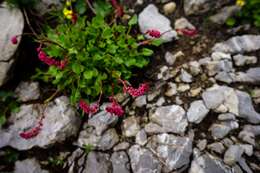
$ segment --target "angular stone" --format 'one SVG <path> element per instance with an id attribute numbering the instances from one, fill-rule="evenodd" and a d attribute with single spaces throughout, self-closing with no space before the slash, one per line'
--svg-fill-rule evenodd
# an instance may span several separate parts
<path id="1" fill-rule="evenodd" d="M 213 143 L 207 146 L 208 149 L 219 154 L 222 154 L 224 152 L 225 148 L 222 143 L 218 142 L 214 142 L 216 143 Z"/>
<path id="2" fill-rule="evenodd" d="M 35 100 L 39 99 L 40 95 L 40 91 L 39 84 L 38 82 L 21 82 L 15 90 L 15 93 L 18 98 L 18 100 L 23 102 Z"/>
<path id="3" fill-rule="evenodd" d="M 239 134 L 239 138 L 243 141 L 247 143 L 249 143 L 253 145 L 255 145 L 255 137 L 259 135 L 260 135 L 260 125 L 245 125 L 243 129 Z"/>
<path id="4" fill-rule="evenodd" d="M 135 142 L 140 145 L 143 146 L 147 143 L 147 135 L 144 129 L 140 130 L 136 135 Z"/>
<path id="5" fill-rule="evenodd" d="M 138 145 L 134 145 L 128 150 L 129 158 L 130 156 L 131 165 L 133 173 L 156 173 L 156 172 L 160 173 L 162 168 L 162 166 L 159 161 L 154 155 L 152 152 L 147 149 L 143 148 Z"/>
<path id="6" fill-rule="evenodd" d="M 222 52 L 235 54 L 240 53 L 255 51 L 259 49 L 260 49 L 260 35 L 244 35 L 240 36 L 236 36 L 231 38 L 226 41 L 218 43 L 216 43 L 212 49 L 214 51 L 218 51 Z"/>
<path id="7" fill-rule="evenodd" d="M 192 161 L 191 166 L 189 170 L 189 173 L 233 173 L 233 171 L 228 167 L 219 159 L 215 157 L 212 155 L 208 154 L 204 154 L 204 155 L 197 157 Z"/>
<path id="8" fill-rule="evenodd" d="M 180 79 L 181 77 L 182 82 L 189 83 L 190 83 L 194 80 L 192 80 L 192 76 L 186 71 L 182 69 L 181 72 Z"/>
<path id="9" fill-rule="evenodd" d="M 191 104 L 189 110 L 188 108 L 187 117 L 189 122 L 192 122 L 198 124 L 205 118 L 209 111 L 209 109 L 207 109 L 207 108 L 204 104 L 202 100 L 196 100 L 198 101 L 193 101 Z"/>
<path id="10" fill-rule="evenodd" d="M 166 62 L 170 65 L 173 65 L 174 64 L 176 60 L 176 56 L 175 56 L 171 53 L 167 51 L 165 54 L 165 58 Z"/>
<path id="11" fill-rule="evenodd" d="M 188 124 L 184 109 L 181 107 L 177 105 L 171 105 L 169 106 L 163 106 L 156 109 L 154 113 L 150 114 L 150 116 L 149 117 L 151 122 L 159 125 L 160 127 L 161 125 L 161 130 L 166 133 L 169 132 L 180 134 L 180 133 L 184 133 Z"/>
<path id="12" fill-rule="evenodd" d="M 41 169 L 41 167 L 38 161 L 34 158 L 30 159 L 28 159 L 20 161 L 16 161 L 15 164 L 15 168 L 14 173 L 49 173 L 49 171 Z"/>
<path id="13" fill-rule="evenodd" d="M 177 33 L 172 29 L 170 20 L 161 14 L 160 14 L 158 9 L 155 5 L 151 4 L 150 4 L 139 14 L 138 21 L 139 27 L 141 31 L 148 38 L 152 38 L 146 34 L 147 31 L 153 29 L 160 31 L 162 33 L 167 32 L 160 37 L 166 42 L 170 42 L 171 41 L 175 38 L 177 38 Z"/>
<path id="14" fill-rule="evenodd" d="M 180 137 L 173 135 L 168 135 L 170 134 L 163 133 L 163 134 L 152 136 L 147 145 L 149 147 L 157 153 L 158 157 L 165 161 L 166 165 L 164 165 L 164 170 L 168 170 L 165 172 L 170 172 L 177 169 L 182 167 L 188 165 L 190 160 L 190 156 L 192 153 L 192 142 L 194 140 L 190 137 Z"/>
<path id="15" fill-rule="evenodd" d="M 52 102 L 47 105 L 45 109 L 43 105 L 36 104 L 28 105 L 22 105 L 20 111 L 17 113 L 15 113 L 10 117 L 9 122 L 12 124 L 6 129 L 0 129 L 0 148 L 6 146 L 10 146 L 19 150 L 27 150 L 33 147 L 37 147 L 46 148 L 56 143 L 62 142 L 66 139 L 77 134 L 80 126 L 81 120 L 74 109 L 70 104 L 68 97 L 62 96 L 57 98 Z M 43 114 L 45 116 L 42 122 L 43 126 L 38 135 L 33 138 L 27 140 L 20 137 L 19 134 L 25 130 L 30 129 L 35 126 Z"/>
<path id="16" fill-rule="evenodd" d="M 123 135 L 127 137 L 133 137 L 139 132 L 140 128 L 139 122 L 139 118 L 135 117 L 136 116 L 132 116 L 130 117 L 129 117 L 123 120 L 122 129 Z"/>
<path id="17" fill-rule="evenodd" d="M 257 57 L 253 56 L 248 56 L 240 54 L 233 56 L 233 60 L 234 60 L 236 66 L 242 66 L 246 65 L 253 64 L 257 63 Z"/>
<path id="18" fill-rule="evenodd" d="M 205 12 L 209 10 L 211 6 L 210 4 L 210 0 L 184 0 L 184 11 L 186 15 L 197 14 L 199 14 Z"/>
<path id="19" fill-rule="evenodd" d="M 232 166 L 236 164 L 236 162 L 238 162 L 241 158 L 244 151 L 243 148 L 238 145 L 231 145 L 225 153 L 224 156 L 224 162 L 229 165 Z"/>
<path id="20" fill-rule="evenodd" d="M 113 168 L 113 173 L 130 173 L 130 165 L 128 157 L 126 153 L 127 152 L 122 151 L 120 152 L 114 152 L 111 157 L 111 160 Z"/>
<path id="21" fill-rule="evenodd" d="M 21 36 L 19 36 L 23 33 L 24 25 L 24 20 L 22 12 L 17 8 L 9 8 L 7 4 L 5 3 L 1 3 L 0 14 L 0 67 L 0 86 L 2 85 L 10 78 L 12 69 L 13 66 L 16 58 L 17 57 L 16 52 L 21 40 Z M 13 36 L 18 36 L 17 39 L 17 44 L 12 44 L 11 40 Z"/>
<path id="22" fill-rule="evenodd" d="M 190 23 L 186 18 L 182 17 L 178 19 L 177 18 L 174 25 L 176 30 L 179 29 L 189 29 L 193 30 L 196 29 L 195 26 Z"/>
<path id="23" fill-rule="evenodd" d="M 219 124 L 214 124 L 210 127 L 211 135 L 212 135 L 214 139 L 220 139 L 226 136 L 230 131 L 238 128 L 239 126 L 239 124 L 235 121 L 224 121 L 226 122 L 222 122 Z"/>
<path id="24" fill-rule="evenodd" d="M 173 13 L 175 11 L 176 7 L 176 3 L 174 2 L 170 2 L 168 3 L 163 6 L 163 8 L 164 14 L 168 15 Z"/>
<path id="25" fill-rule="evenodd" d="M 147 103 L 147 96 L 145 95 L 141 96 L 140 96 L 136 98 L 133 104 L 133 106 L 139 107 L 140 108 L 146 105 Z"/>
<path id="26" fill-rule="evenodd" d="M 241 7 L 240 7 L 236 5 L 230 5 L 232 6 L 227 6 L 221 9 L 218 13 L 214 15 L 209 18 L 212 22 L 220 25 L 224 24 L 229 17 L 231 17 L 237 13 L 241 10 Z"/>
<path id="27" fill-rule="evenodd" d="M 116 116 L 114 116 L 109 113 L 105 111 L 102 111 L 94 115 L 89 118 L 88 123 L 89 125 L 95 127 L 96 133 L 98 135 L 100 135 L 106 130 L 110 127 L 112 127 L 117 123 L 118 119 L 118 117 Z"/>
<path id="28" fill-rule="evenodd" d="M 87 157 L 85 170 L 82 172 L 87 173 L 112 173 L 112 163 L 110 162 L 110 158 L 109 154 L 107 154 L 99 152 L 90 152 Z"/>

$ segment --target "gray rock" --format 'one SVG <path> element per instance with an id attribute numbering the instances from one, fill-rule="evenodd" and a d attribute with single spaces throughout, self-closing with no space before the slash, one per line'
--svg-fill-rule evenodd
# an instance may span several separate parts
<path id="1" fill-rule="evenodd" d="M 231 61 L 232 60 L 231 55 L 226 53 L 220 52 L 213 52 L 211 55 L 211 57 L 213 60 L 214 61 L 229 60 Z"/>
<path id="2" fill-rule="evenodd" d="M 258 124 L 260 121 L 260 115 L 259 113 L 255 111 L 250 95 L 248 93 L 237 90 L 236 93 L 238 97 L 239 101 L 239 112 L 238 117 L 244 118 L 245 119 L 249 122 L 254 124 Z"/>
<path id="3" fill-rule="evenodd" d="M 257 63 L 257 57 L 253 56 L 248 56 L 240 54 L 233 56 L 233 60 L 234 60 L 236 66 L 242 66 L 246 65 L 253 64 Z"/>
<path id="4" fill-rule="evenodd" d="M 186 71 L 183 69 L 182 68 L 180 78 L 183 82 L 187 83 L 191 83 L 193 80 L 192 81 L 192 76 Z"/>
<path id="5" fill-rule="evenodd" d="M 189 173 L 233 173 L 233 171 L 228 167 L 219 159 L 215 157 L 212 155 L 208 154 L 204 154 L 204 155 L 197 157 L 192 161 L 191 166 L 189 170 Z"/>
<path id="6" fill-rule="evenodd" d="M 127 142 L 122 142 L 113 147 L 113 150 L 116 151 L 127 150 L 130 146 L 131 145 Z"/>
<path id="7" fill-rule="evenodd" d="M 164 133 L 163 134 L 155 135 L 151 137 L 151 139 L 147 145 L 147 147 L 151 148 L 161 160 L 164 160 L 165 164 L 163 169 L 168 171 L 163 171 L 166 172 L 170 172 L 177 169 L 189 164 L 190 158 L 191 153 L 192 155 L 192 143 L 193 139 L 190 137 L 180 137 Z"/>
<path id="8" fill-rule="evenodd" d="M 174 64 L 176 60 L 176 56 L 175 56 L 171 53 L 167 51 L 165 54 L 165 58 L 166 62 L 170 65 L 173 65 Z"/>
<path id="9" fill-rule="evenodd" d="M 90 152 L 87 157 L 85 170 L 82 172 L 87 173 L 112 173 L 112 163 L 110 162 L 110 158 L 109 154 L 107 154 L 99 152 Z"/>
<path id="10" fill-rule="evenodd" d="M 253 173 L 253 172 L 246 162 L 247 161 L 243 158 L 242 157 L 239 161 L 239 164 L 243 170 L 247 173 Z"/>
<path id="11" fill-rule="evenodd" d="M 230 131 L 238 128 L 239 126 L 239 124 L 235 121 L 224 121 L 226 122 L 222 122 L 219 124 L 214 124 L 210 127 L 211 135 L 212 135 L 214 139 L 220 139 L 226 136 Z"/>
<path id="12" fill-rule="evenodd" d="M 180 92 L 184 92 L 190 89 L 190 85 L 188 84 L 180 83 L 177 88 L 177 91 Z"/>
<path id="13" fill-rule="evenodd" d="M 6 146 L 10 146 L 19 150 L 27 150 L 33 147 L 37 147 L 46 148 L 53 144 L 61 142 L 68 138 L 77 134 L 80 126 L 81 120 L 72 106 L 70 106 L 69 100 L 66 96 L 62 96 L 57 98 L 46 106 L 46 109 L 43 109 L 43 105 L 36 104 L 28 105 L 22 105 L 20 111 L 12 115 L 8 121 L 12 124 L 6 129 L 0 129 L 0 137 L 1 139 L 0 144 L 0 148 Z M 35 127 L 39 120 L 42 115 L 46 116 L 45 117 L 42 122 L 43 126 L 38 135 L 33 138 L 26 140 L 20 137 L 19 134 L 23 131 Z"/>
<path id="14" fill-rule="evenodd" d="M 239 99 L 234 89 L 226 86 L 222 86 L 214 85 L 213 87 L 209 88 L 205 91 L 202 93 L 202 97 L 207 108 L 210 109 L 216 110 L 220 107 L 222 106 L 223 107 L 229 112 L 234 114 L 237 115 L 239 114 Z"/>
<path id="15" fill-rule="evenodd" d="M 239 134 L 239 138 L 243 141 L 250 144 L 255 145 L 255 137 L 259 135 L 260 135 L 260 126 L 258 125 L 252 126 L 254 125 L 245 125 L 243 129 Z"/>
<path id="16" fill-rule="evenodd" d="M 139 121 L 140 121 L 138 117 L 132 116 L 130 117 L 129 117 L 123 120 L 122 129 L 123 135 L 127 137 L 133 137 L 139 132 L 140 128 Z"/>
<path id="17" fill-rule="evenodd" d="M 189 61 L 189 68 L 192 75 L 195 76 L 199 74 L 199 72 L 200 74 L 202 70 L 201 69 L 199 62 L 195 61 L 191 61 L 190 63 Z"/>
<path id="18" fill-rule="evenodd" d="M 253 155 L 253 146 L 248 144 L 240 144 L 239 146 L 241 147 L 246 155 L 251 156 Z"/>
<path id="19" fill-rule="evenodd" d="M 142 33 L 144 34 L 148 31 L 147 30 L 155 29 L 161 32 L 161 33 L 168 32 L 164 34 L 163 34 L 161 38 L 166 42 L 170 42 L 171 41 L 175 38 L 177 38 L 177 33 L 172 29 L 170 20 L 161 14 L 160 14 L 158 9 L 155 5 L 151 4 L 150 4 L 139 14 L 138 21 L 139 27 Z M 152 38 L 146 34 L 145 36 L 148 38 Z"/>
<path id="20" fill-rule="evenodd" d="M 216 43 L 213 48 L 212 50 L 214 51 L 218 51 L 222 52 L 235 54 L 240 53 L 255 51 L 259 49 L 260 49 L 260 35 L 243 35 L 241 36 L 236 36 L 231 38 L 226 41 L 220 43 Z"/>
<path id="21" fill-rule="evenodd" d="M 196 146 L 197 146 L 200 151 L 202 151 L 206 148 L 207 144 L 207 140 L 205 139 L 201 140 L 198 140 L 198 142 Z"/>
<path id="22" fill-rule="evenodd" d="M 68 173 L 72 173 L 77 172 L 77 168 L 80 167 L 82 167 L 85 161 L 85 157 L 86 155 L 84 151 L 85 150 L 83 150 L 79 148 L 74 151 L 73 152 L 68 158 L 66 163 L 65 163 L 64 167 L 69 167 L 69 169 Z M 83 163 L 82 161 L 83 159 Z"/>
<path id="23" fill-rule="evenodd" d="M 109 113 L 105 111 L 102 111 L 90 117 L 88 121 L 88 125 L 95 127 L 96 134 L 99 135 L 100 135 L 106 130 L 110 127 L 112 127 L 117 123 L 118 119 L 118 117 L 117 116 L 113 116 Z"/>
<path id="24" fill-rule="evenodd" d="M 169 82 L 168 85 L 167 89 L 165 93 L 165 95 L 169 97 L 173 96 L 177 94 L 177 85 L 175 83 Z"/>
<path id="25" fill-rule="evenodd" d="M 215 77 L 216 80 L 219 81 L 224 82 L 228 84 L 232 84 L 230 83 L 234 82 L 235 79 L 233 78 L 235 78 L 234 75 L 231 74 L 227 72 L 222 71 L 224 72 L 219 72 Z"/>
<path id="26" fill-rule="evenodd" d="M 0 67 L 0 86 L 4 84 L 9 78 L 11 76 L 11 72 L 17 56 L 16 53 L 21 40 L 21 36 L 17 37 L 17 44 L 12 44 L 11 42 L 11 38 L 15 36 L 20 35 L 23 33 L 24 25 L 24 20 L 22 12 L 17 8 L 9 8 L 6 3 L 1 3 L 0 14 Z"/>
<path id="27" fill-rule="evenodd" d="M 156 173 L 156 172 L 160 173 L 162 168 L 161 164 L 160 163 L 153 153 L 147 149 L 143 148 L 138 145 L 134 145 L 128 150 L 129 158 L 130 156 L 131 165 L 133 173 Z"/>
<path id="28" fill-rule="evenodd" d="M 61 0 L 40 0 L 40 1 L 36 3 L 35 10 L 41 15 L 47 14 L 48 13 L 54 10 L 58 10 L 62 9 L 63 5 Z"/>
<path id="29" fill-rule="evenodd" d="M 96 131 L 95 131 L 94 127 L 88 127 L 88 125 L 86 124 L 83 130 L 80 132 L 79 137 L 76 144 L 81 147 L 83 147 L 86 145 L 90 145 L 94 147 L 94 149 L 98 149 L 103 151 L 108 150 L 113 148 L 113 146 L 119 142 L 119 138 L 117 134 L 115 129 L 109 129 L 106 131 L 101 135 L 97 135 Z"/>
<path id="30" fill-rule="evenodd" d="M 176 30 L 179 29 L 196 29 L 195 26 L 190 23 L 186 18 L 182 17 L 183 18 L 176 19 L 176 20 L 174 25 Z"/>
<path id="31" fill-rule="evenodd" d="M 214 15 L 209 18 L 211 22 L 212 21 L 214 23 L 221 25 L 225 23 L 228 18 L 231 17 L 240 11 L 241 7 L 240 7 L 236 5 L 230 5 L 232 6 L 227 6 L 221 9 L 218 13 Z"/>
<path id="32" fill-rule="evenodd" d="M 251 68 L 248 70 L 247 70 L 246 74 L 249 78 L 253 79 L 253 82 L 258 83 L 260 82 L 260 67 L 255 67 L 257 68 Z"/>
<path id="33" fill-rule="evenodd" d="M 243 148 L 238 145 L 231 145 L 225 153 L 224 156 L 224 162 L 228 165 L 232 166 L 236 164 L 236 162 L 238 162 L 241 158 L 244 151 Z"/>
<path id="34" fill-rule="evenodd" d="M 228 147 L 234 144 L 234 142 L 229 138 L 225 138 L 221 141 L 225 147 Z"/>
<path id="35" fill-rule="evenodd" d="M 213 143 L 207 146 L 208 149 L 219 154 L 223 154 L 223 153 L 225 149 L 225 148 L 222 143 L 218 142 L 214 142 L 216 143 Z"/>
<path id="36" fill-rule="evenodd" d="M 159 97 L 156 103 L 156 106 L 160 107 L 161 106 L 165 103 L 165 98 L 164 97 L 160 97 L 160 99 Z"/>
<path id="37" fill-rule="evenodd" d="M 187 112 L 187 117 L 189 122 L 195 123 L 198 124 L 205 118 L 209 111 L 209 109 L 207 109 L 207 108 L 204 104 L 202 100 L 196 100 L 198 101 L 193 101 L 190 106 L 190 107 Z"/>
<path id="38" fill-rule="evenodd" d="M 151 124 L 156 124 L 155 126 L 153 125 L 152 126 L 154 127 L 159 126 L 159 128 L 156 130 L 157 129 L 152 129 L 157 131 L 158 129 L 159 134 L 161 132 L 166 132 L 164 133 L 170 132 L 180 134 L 180 133 L 184 133 L 188 124 L 184 109 L 181 107 L 177 105 L 173 105 L 169 106 L 163 106 L 156 109 L 154 113 L 150 114 L 149 117 L 151 122 L 145 126 L 145 129 L 147 133 L 154 133 L 153 131 L 149 131 L 149 126 L 151 126 Z"/>
<path id="39" fill-rule="evenodd" d="M 15 90 L 15 93 L 18 98 L 18 100 L 23 102 L 35 100 L 39 99 L 40 95 L 40 91 L 39 84 L 38 82 L 21 82 Z"/>
<path id="40" fill-rule="evenodd" d="M 130 165 L 128 157 L 126 153 L 127 152 L 122 151 L 120 152 L 114 152 L 111 157 L 111 160 L 113 168 L 113 173 L 130 173 Z"/>
<path id="41" fill-rule="evenodd" d="M 28 159 L 21 161 L 16 161 L 15 164 L 15 168 L 14 173 L 49 173 L 49 171 L 41 169 L 41 167 L 39 163 L 35 158 L 30 158 L 32 159 Z"/>
<path id="42" fill-rule="evenodd" d="M 223 113 L 225 114 L 221 114 L 218 116 L 218 120 L 224 121 L 227 120 L 236 120 L 236 118 L 234 114 L 230 113 Z"/>
<path id="43" fill-rule="evenodd" d="M 186 15 L 197 14 L 199 14 L 205 12 L 209 10 L 211 6 L 210 4 L 210 0 L 184 0 L 184 11 Z"/>
<path id="44" fill-rule="evenodd" d="M 133 106 L 139 107 L 140 108 L 146 105 L 147 103 L 147 96 L 145 95 L 141 96 L 140 96 L 136 98 L 133 104 Z"/>
<path id="45" fill-rule="evenodd" d="M 136 135 L 135 142 L 140 145 L 143 146 L 147 143 L 147 135 L 144 129 L 140 130 Z"/>

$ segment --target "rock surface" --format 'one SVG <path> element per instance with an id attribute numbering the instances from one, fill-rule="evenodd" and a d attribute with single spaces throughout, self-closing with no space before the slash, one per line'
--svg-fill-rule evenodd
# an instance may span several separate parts
<path id="1" fill-rule="evenodd" d="M 35 100 L 39 99 L 40 95 L 40 91 L 39 84 L 38 82 L 21 82 L 15 90 L 16 95 L 18 98 L 18 100 L 23 102 Z"/>
<path id="2" fill-rule="evenodd" d="M 204 104 L 202 100 L 199 100 L 192 102 L 190 108 L 188 110 L 187 115 L 188 121 L 194 123 L 198 124 L 204 119 L 207 114 L 208 114 L 209 110 Z"/>
<path id="3" fill-rule="evenodd" d="M 0 86 L 2 85 L 10 78 L 12 69 L 17 58 L 17 57 L 16 53 L 21 40 L 21 36 L 17 37 L 17 42 L 16 44 L 12 44 L 11 39 L 15 36 L 20 35 L 23 33 L 24 25 L 24 20 L 22 12 L 19 9 L 15 8 L 9 8 L 6 3 L 2 3 L 1 5 L 0 12 L 0 63 Z"/>
<path id="4" fill-rule="evenodd" d="M 16 161 L 15 164 L 15 168 L 14 173 L 49 173 L 49 171 L 41 169 L 41 167 L 37 160 L 34 158 L 30 159 L 28 159 L 20 161 Z"/>
<path id="5" fill-rule="evenodd" d="M 87 173 L 112 173 L 112 163 L 110 162 L 110 158 L 109 154 L 107 154 L 99 152 L 90 152 L 87 157 L 86 164 L 85 163 L 86 167 L 85 170 L 82 172 Z"/>
<path id="6" fill-rule="evenodd" d="M 160 14 L 158 9 L 155 5 L 151 4 L 150 4 L 139 14 L 138 21 L 139 27 L 142 33 L 144 34 L 149 30 L 154 29 L 160 31 L 161 33 L 168 32 L 164 34 L 163 34 L 161 38 L 166 42 L 170 42 L 171 41 L 175 38 L 177 38 L 177 33 L 172 29 L 171 25 L 170 20 L 161 14 Z M 152 38 L 146 34 L 145 36 L 148 38 Z"/>
<path id="7" fill-rule="evenodd" d="M 218 12 L 218 13 L 214 15 L 209 18 L 211 22 L 212 21 L 214 23 L 219 24 L 221 25 L 225 23 L 228 18 L 231 17 L 240 11 L 241 8 L 240 7 L 236 5 L 231 5 L 233 6 L 229 6 L 225 7 Z"/>
<path id="8" fill-rule="evenodd" d="M 37 147 L 46 148 L 56 143 L 61 142 L 68 138 L 76 135 L 79 129 L 81 121 L 75 110 L 70 106 L 68 97 L 62 96 L 57 98 L 46 106 L 44 110 L 43 105 L 36 104 L 28 105 L 22 105 L 20 111 L 12 115 L 9 120 L 12 124 L 6 129 L 0 129 L 0 136 L 1 140 L 0 143 L 0 147 L 10 146 L 19 150 L 27 150 L 33 147 Z M 42 115 L 45 116 L 42 122 L 43 124 L 42 128 L 39 134 L 33 138 L 27 140 L 20 137 L 19 134 L 25 130 L 29 129 L 35 126 Z"/>

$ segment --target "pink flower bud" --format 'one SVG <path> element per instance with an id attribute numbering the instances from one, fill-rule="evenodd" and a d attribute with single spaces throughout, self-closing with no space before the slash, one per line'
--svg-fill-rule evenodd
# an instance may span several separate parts
<path id="1" fill-rule="evenodd" d="M 147 30 L 146 34 L 147 34 L 152 37 L 156 38 L 160 38 L 161 36 L 161 32 L 157 30 L 151 29 L 152 30 Z"/>

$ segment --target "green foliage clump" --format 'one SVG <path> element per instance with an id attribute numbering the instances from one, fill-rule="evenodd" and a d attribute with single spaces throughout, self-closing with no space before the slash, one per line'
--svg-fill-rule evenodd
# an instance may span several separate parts
<path id="1" fill-rule="evenodd" d="M 129 21 L 128 26 L 114 23 L 110 24 L 107 23 L 103 15 L 96 15 L 90 22 L 84 17 L 79 17 L 77 22 L 75 24 L 69 23 L 63 21 L 53 29 L 49 27 L 46 32 L 48 42 L 55 43 L 43 46 L 43 50 L 48 56 L 58 60 L 67 60 L 68 63 L 64 69 L 60 69 L 54 66 L 50 66 L 47 71 L 38 71 L 37 76 L 47 82 L 51 82 L 59 88 L 57 89 L 68 91 L 71 96 L 72 103 L 77 102 L 82 97 L 88 98 L 91 101 L 96 98 L 102 92 L 107 95 L 111 94 L 112 90 L 111 83 L 117 83 L 118 78 L 129 79 L 132 75 L 134 68 L 142 68 L 148 64 L 148 57 L 152 55 L 153 51 L 147 48 L 140 47 L 138 43 L 143 37 L 136 35 L 132 36 L 130 34 L 132 26 L 137 23 L 137 16 L 135 16 Z"/>
<path id="2" fill-rule="evenodd" d="M 239 24 L 244 23 L 251 23 L 255 25 L 256 27 L 260 28 L 260 1 L 258 0 L 244 0 L 244 5 L 243 5 L 241 10 L 237 15 L 233 17 L 228 19 L 226 23 L 227 25 L 232 27 Z"/>
<path id="3" fill-rule="evenodd" d="M 12 112 L 17 112 L 19 109 L 19 105 L 17 101 L 16 101 L 14 97 L 14 93 L 7 91 L 1 90 L 0 93 L 0 127 L 5 124 L 6 120 L 6 117 Z"/>

